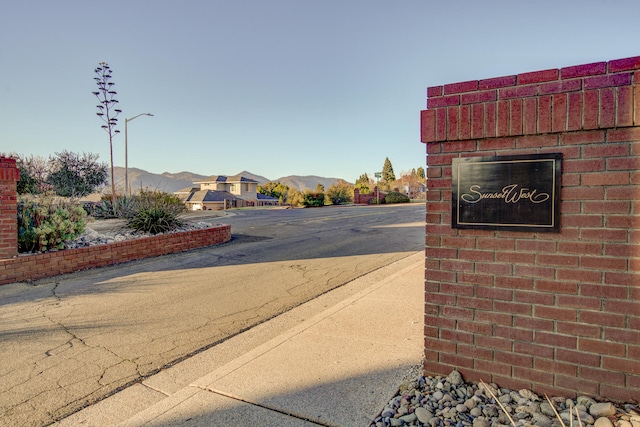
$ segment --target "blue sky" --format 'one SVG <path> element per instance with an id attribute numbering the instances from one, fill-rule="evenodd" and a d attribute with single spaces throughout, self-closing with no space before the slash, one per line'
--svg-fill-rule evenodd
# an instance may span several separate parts
<path id="1" fill-rule="evenodd" d="M 317 175 L 354 181 L 362 174 L 380 171 L 388 156 L 397 175 L 426 164 L 425 149 L 419 138 L 419 111 L 425 108 L 426 88 L 437 85 L 610 60 L 640 55 L 640 1 L 634 0 L 482 0 L 439 1 L 417 0 L 127 0 L 97 1 L 79 0 L 37 1 L 5 2 L 0 15 L 0 151 L 47 156 L 63 150 L 98 153 L 102 161 L 109 162 L 109 142 L 96 113 L 94 69 L 101 60 L 110 64 L 122 113 L 119 117 L 121 133 L 114 142 L 114 164 L 124 166 L 124 119 L 149 111 L 155 117 L 140 117 L 128 124 L 129 165 L 155 173 L 189 171 L 205 175 L 234 174 L 244 170 L 273 179 L 288 175 Z"/>

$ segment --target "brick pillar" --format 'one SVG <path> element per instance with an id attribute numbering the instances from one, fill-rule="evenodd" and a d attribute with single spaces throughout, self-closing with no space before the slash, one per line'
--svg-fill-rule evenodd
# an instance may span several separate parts
<path id="1" fill-rule="evenodd" d="M 427 145 L 427 174 L 424 373 L 445 375 L 456 368 L 470 381 L 482 380 L 517 390 L 523 388 L 552 395 L 596 395 L 617 400 L 638 399 L 640 390 L 640 57 L 436 86 L 427 89 L 427 109 L 421 112 L 421 141 Z M 452 158 L 480 156 L 529 155 L 561 152 L 560 233 L 462 229 L 452 228 Z"/>
<path id="2" fill-rule="evenodd" d="M 5 259 L 14 257 L 18 254 L 17 233 L 17 183 L 19 179 L 19 172 L 14 159 L 0 157 L 0 259 Z"/>

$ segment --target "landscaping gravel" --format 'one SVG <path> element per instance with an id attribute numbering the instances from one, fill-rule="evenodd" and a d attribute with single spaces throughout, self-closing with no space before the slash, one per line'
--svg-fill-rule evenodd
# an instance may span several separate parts
<path id="1" fill-rule="evenodd" d="M 637 403 L 617 404 L 604 400 L 596 400 L 582 395 L 574 399 L 555 397 L 548 400 L 526 389 L 517 391 L 497 387 L 495 384 L 478 384 L 466 383 L 458 371 L 454 371 L 446 377 L 423 377 L 420 372 L 420 367 L 416 367 L 412 374 L 400 385 L 398 393 L 372 422 L 369 427 L 408 426 L 445 427 L 507 427 L 511 426 L 522 427 L 532 426 L 547 427 L 578 426 L 609 427 L 640 427 L 640 410 Z M 557 419 L 556 410 L 562 421 Z"/>
<path id="2" fill-rule="evenodd" d="M 152 236 L 153 234 L 134 231 L 121 225 L 121 221 L 101 221 L 91 223 L 87 226 L 85 232 L 72 241 L 65 242 L 66 249 L 70 249 L 79 248 L 118 242 Z M 170 233 L 208 228 L 215 225 L 208 222 L 188 222 L 181 226 Z M 164 233 L 159 233 L 158 236 Z"/>

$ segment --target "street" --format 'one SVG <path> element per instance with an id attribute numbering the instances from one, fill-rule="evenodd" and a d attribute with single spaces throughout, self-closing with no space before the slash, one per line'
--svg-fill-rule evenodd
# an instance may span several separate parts
<path id="1" fill-rule="evenodd" d="M 424 248 L 424 204 L 330 207 L 315 209 L 281 209 L 237 210 L 224 217 L 202 215 L 192 220 L 232 224 L 232 241 L 223 245 L 47 279 L 30 284 L 22 283 L 0 286 L 0 419 L 7 425 L 47 425 L 144 378 L 318 296 Z"/>

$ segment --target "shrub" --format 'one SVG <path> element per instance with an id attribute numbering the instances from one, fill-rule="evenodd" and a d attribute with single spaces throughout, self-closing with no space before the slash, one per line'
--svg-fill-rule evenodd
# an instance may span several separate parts
<path id="1" fill-rule="evenodd" d="M 21 199 L 18 205 L 18 251 L 24 253 L 54 249 L 64 249 L 66 242 L 74 239 L 84 231 L 86 226 L 86 211 L 77 203 L 47 195 L 39 198 L 26 200 Z"/>
<path id="2" fill-rule="evenodd" d="M 133 196 L 129 207 L 124 210 L 129 212 L 125 218 L 127 218 L 127 226 L 137 231 L 147 232 L 153 234 L 168 232 L 174 230 L 184 224 L 180 216 L 186 209 L 184 203 L 175 195 L 159 191 L 142 190 L 138 195 Z"/>
<path id="3" fill-rule="evenodd" d="M 338 205 L 348 203 L 353 201 L 353 197 L 354 187 L 342 180 L 341 180 L 336 183 L 331 185 L 326 192 L 326 198 L 334 205 Z"/>
<path id="4" fill-rule="evenodd" d="M 307 207 L 320 207 L 324 206 L 324 201 L 325 197 L 324 193 L 320 192 L 315 192 L 307 191 L 304 195 L 303 205 Z"/>
<path id="5" fill-rule="evenodd" d="M 104 194 L 99 202 L 88 202 L 84 203 L 84 207 L 89 215 L 97 219 L 129 218 L 133 216 L 134 210 L 135 197 L 121 196 L 116 196 L 116 208 L 114 211 L 111 196 Z"/>
<path id="6" fill-rule="evenodd" d="M 404 194 L 397 192 L 391 192 L 386 195 L 384 199 L 386 204 L 397 203 L 409 203 L 410 201 L 409 197 Z"/>

